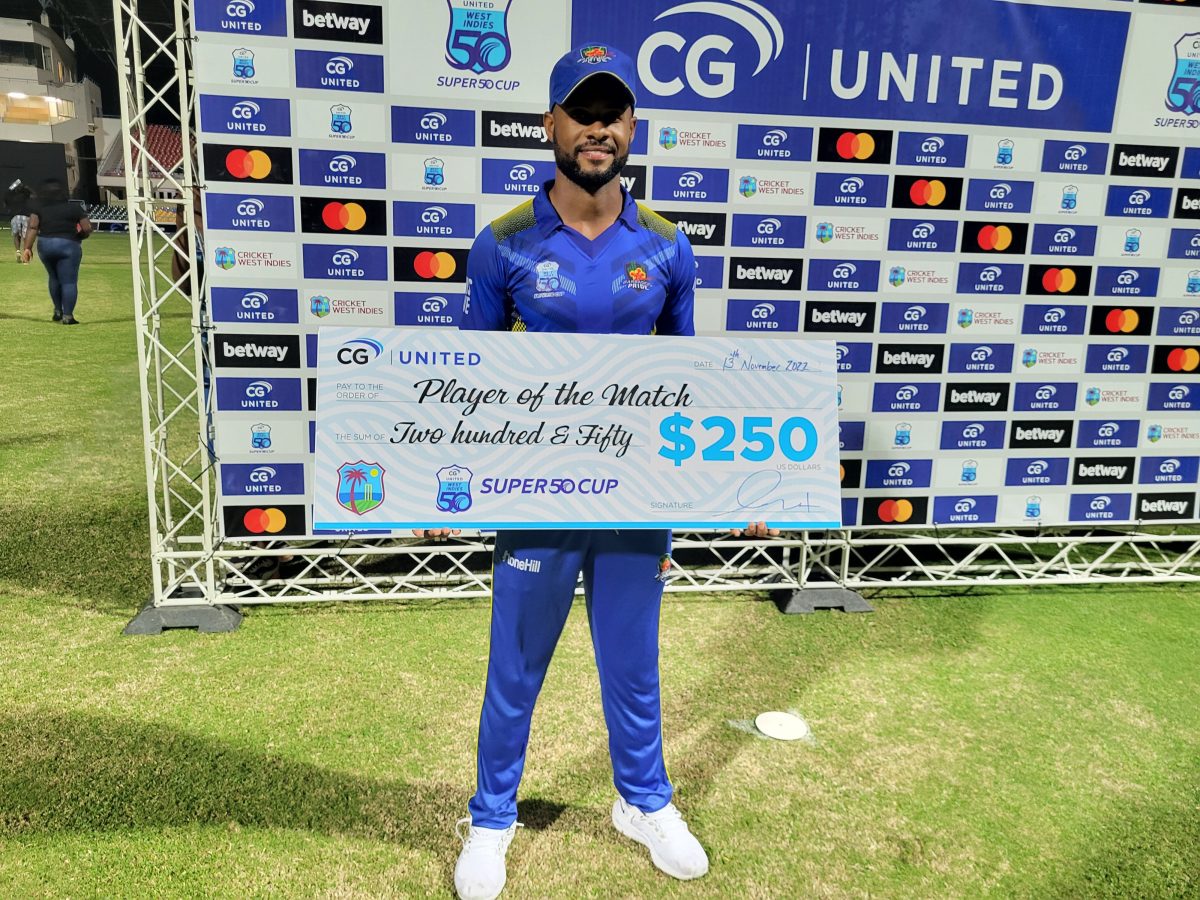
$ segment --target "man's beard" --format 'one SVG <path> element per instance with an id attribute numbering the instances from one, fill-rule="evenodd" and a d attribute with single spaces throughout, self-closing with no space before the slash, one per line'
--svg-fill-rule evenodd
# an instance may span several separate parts
<path id="1" fill-rule="evenodd" d="M 573 153 L 566 152 L 556 143 L 554 149 L 555 160 L 559 169 L 570 180 L 591 195 L 595 195 L 598 190 L 618 176 L 627 162 L 629 154 L 614 157 L 610 165 L 604 170 L 597 172 L 584 171 L 577 159 L 578 153 L 590 149 L 588 145 L 579 148 Z"/>

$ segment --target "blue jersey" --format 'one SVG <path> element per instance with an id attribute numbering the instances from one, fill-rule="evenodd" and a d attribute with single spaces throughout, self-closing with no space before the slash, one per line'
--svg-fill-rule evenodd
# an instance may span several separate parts
<path id="1" fill-rule="evenodd" d="M 476 238 L 469 255 L 461 329 L 469 330 L 694 335 L 695 260 L 688 240 L 672 223 L 637 202 L 622 188 L 623 208 L 614 224 L 592 241 L 564 224 L 548 197 L 550 182 L 536 196 L 485 227 Z"/>

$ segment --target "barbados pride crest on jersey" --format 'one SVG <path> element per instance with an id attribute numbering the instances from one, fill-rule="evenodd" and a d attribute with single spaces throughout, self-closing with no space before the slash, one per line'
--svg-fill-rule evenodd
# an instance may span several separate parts
<path id="1" fill-rule="evenodd" d="M 627 288 L 637 290 L 647 290 L 652 286 L 648 268 L 645 263 L 634 261 L 625 263 L 623 279 L 618 279 L 618 288 Z"/>

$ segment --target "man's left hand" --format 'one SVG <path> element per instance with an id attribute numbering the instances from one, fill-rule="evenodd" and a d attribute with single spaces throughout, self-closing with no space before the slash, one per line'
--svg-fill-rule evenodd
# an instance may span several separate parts
<path id="1" fill-rule="evenodd" d="M 736 537 L 741 536 L 744 534 L 748 537 L 755 538 L 775 537 L 780 535 L 780 530 L 767 527 L 765 522 L 749 522 L 745 529 L 736 528 L 731 530 L 731 534 Z"/>

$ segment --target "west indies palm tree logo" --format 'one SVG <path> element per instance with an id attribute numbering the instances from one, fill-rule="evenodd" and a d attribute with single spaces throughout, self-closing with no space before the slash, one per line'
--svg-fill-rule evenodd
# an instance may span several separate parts
<path id="1" fill-rule="evenodd" d="M 352 463 L 348 462 L 341 465 L 338 470 L 337 498 L 339 505 L 356 515 L 362 515 L 378 507 L 384 501 L 384 489 L 383 478 L 386 472 L 378 463 L 359 460 Z"/>

